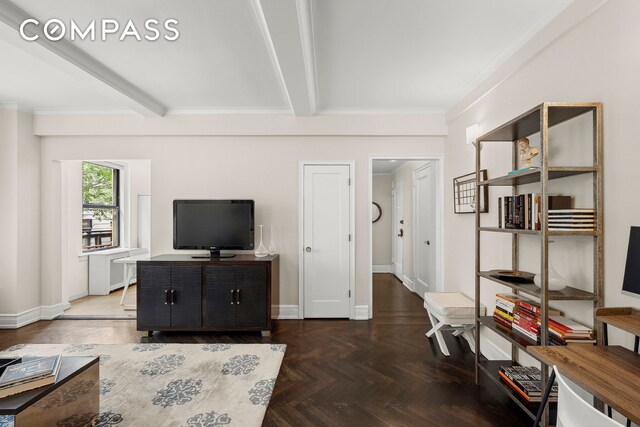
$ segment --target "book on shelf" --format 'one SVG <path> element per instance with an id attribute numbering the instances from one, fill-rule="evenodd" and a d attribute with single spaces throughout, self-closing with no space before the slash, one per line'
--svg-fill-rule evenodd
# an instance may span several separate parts
<path id="1" fill-rule="evenodd" d="M 496 315 L 500 317 L 508 322 L 513 322 L 513 313 L 511 313 L 500 307 L 496 305 L 494 312 L 494 317 Z"/>
<path id="2" fill-rule="evenodd" d="M 529 172 L 535 171 L 539 171 L 541 169 L 538 167 L 524 167 L 526 168 L 522 168 L 514 170 L 507 172 L 507 175 L 512 175 Z"/>
<path id="3" fill-rule="evenodd" d="M 12 395 L 54 383 L 60 368 L 61 358 L 60 354 L 55 356 L 44 357 L 15 364 L 7 367 L 0 378 L 0 398 Z"/>
<path id="4" fill-rule="evenodd" d="M 512 329 L 512 322 L 508 320 L 507 320 L 494 312 L 493 319 L 500 325 L 505 327 L 509 329 Z"/>
<path id="5" fill-rule="evenodd" d="M 513 366 L 501 366 L 498 373 L 500 378 L 505 382 L 519 395 L 528 402 L 540 402 L 543 394 L 541 379 L 541 374 L 539 368 L 515 365 Z M 557 384 L 553 384 L 550 394 L 550 401 L 557 401 L 558 389 Z"/>
<path id="6" fill-rule="evenodd" d="M 505 196 L 498 198 L 498 227 L 510 229 L 541 230 L 541 193 L 530 193 L 519 195 Z M 572 200 L 572 196 L 558 195 L 548 195 L 548 203 L 549 221 L 564 218 L 572 218 L 589 220 L 593 218 L 593 209 L 589 215 L 589 209 L 571 209 Z"/>

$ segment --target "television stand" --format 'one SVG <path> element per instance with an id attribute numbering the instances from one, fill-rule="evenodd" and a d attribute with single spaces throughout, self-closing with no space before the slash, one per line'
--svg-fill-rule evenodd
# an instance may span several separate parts
<path id="1" fill-rule="evenodd" d="M 256 258 L 253 254 L 237 254 L 235 258 L 216 260 L 207 259 L 195 260 L 189 255 L 170 254 L 158 256 L 137 262 L 138 278 L 137 331 L 180 331 L 184 332 L 225 331 L 233 333 L 241 331 L 260 331 L 263 336 L 269 336 L 272 325 L 272 287 L 275 295 L 279 295 L 279 255 Z"/>
<path id="2" fill-rule="evenodd" d="M 214 259 L 233 258 L 237 255 L 233 254 L 221 254 L 220 250 L 219 248 L 214 246 L 209 248 L 210 252 L 209 256 L 203 255 L 205 256 L 192 256 L 192 259 Z"/>
<path id="3" fill-rule="evenodd" d="M 219 254 L 215 256 L 206 255 L 200 256 L 193 256 L 190 258 L 195 259 L 209 259 L 213 260 L 218 259 L 222 259 L 233 258 L 237 256 L 234 254 Z"/>

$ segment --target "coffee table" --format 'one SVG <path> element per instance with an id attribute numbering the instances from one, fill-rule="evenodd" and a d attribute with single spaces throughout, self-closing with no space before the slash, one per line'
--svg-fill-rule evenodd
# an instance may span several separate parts
<path id="1" fill-rule="evenodd" d="M 90 423 L 90 420 L 97 417 L 99 413 L 99 357 L 87 357 L 63 356 L 56 383 L 0 399 L 0 416 L 13 416 L 15 427 L 59 425 L 84 425 Z M 26 361 L 35 358 L 22 358 Z"/>

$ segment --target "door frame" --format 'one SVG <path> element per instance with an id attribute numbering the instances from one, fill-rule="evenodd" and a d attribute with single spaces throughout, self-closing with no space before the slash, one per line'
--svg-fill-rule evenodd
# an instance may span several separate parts
<path id="1" fill-rule="evenodd" d="M 435 227 L 436 241 L 435 261 L 436 269 L 436 292 L 443 292 L 442 283 L 440 277 L 443 266 L 441 244 L 442 246 L 442 209 L 436 209 Z M 413 203 L 412 203 L 414 223 L 417 216 L 418 207 L 416 202 L 417 196 L 416 176 L 418 172 L 429 168 L 433 168 L 434 164 L 430 163 L 412 172 L 413 195 Z M 415 276 L 415 267 L 417 264 L 417 258 L 418 238 L 415 225 L 412 229 L 412 259 L 414 270 L 414 283 L 416 283 Z M 435 199 L 442 204 L 442 188 L 440 184 L 440 174 L 438 170 L 435 175 L 438 180 L 435 186 L 436 190 Z M 440 164 L 436 164 L 436 167 L 440 168 Z"/>
<path id="2" fill-rule="evenodd" d="M 373 203 L 373 160 L 412 160 L 437 161 L 439 170 L 438 173 L 438 185 L 437 185 L 439 196 L 437 199 L 440 207 L 437 211 L 442 221 L 444 217 L 444 202 L 443 198 L 444 172 L 444 154 L 407 155 L 396 154 L 392 155 L 369 155 L 368 168 L 368 207 Z M 368 223 L 369 237 L 368 288 L 369 293 L 368 316 L 370 320 L 373 316 L 373 237 L 371 209 L 369 209 L 369 219 Z M 436 287 L 439 292 L 444 289 L 443 282 L 444 284 L 444 242 L 440 238 L 437 248 L 439 263 L 439 269 L 441 273 Z M 440 232 L 443 236 L 443 225 L 441 222 Z"/>
<path id="3" fill-rule="evenodd" d="M 355 246 L 356 239 L 355 224 L 355 160 L 349 160 L 345 161 L 299 161 L 299 198 L 298 202 L 299 208 L 298 222 L 299 248 L 299 292 L 298 319 L 304 319 L 304 170 L 305 166 L 338 166 L 340 165 L 349 166 L 349 196 L 350 200 L 349 207 L 349 224 L 351 239 L 349 251 L 349 261 L 350 265 L 349 278 L 349 289 L 350 293 L 349 304 L 349 319 L 355 319 Z"/>

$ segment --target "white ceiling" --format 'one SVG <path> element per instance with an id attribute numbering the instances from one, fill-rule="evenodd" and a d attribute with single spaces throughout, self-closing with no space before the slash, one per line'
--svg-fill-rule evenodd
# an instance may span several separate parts
<path id="1" fill-rule="evenodd" d="M 573 0 L 192 0 L 188 2 L 173 0 L 23 0 L 11 2 L 0 0 L 0 103 L 16 103 L 26 109 L 42 110 L 51 109 L 90 110 L 126 108 L 149 114 L 194 110 L 233 111 L 289 111 L 302 116 L 327 111 L 444 111 L 452 106 L 566 7 Z M 34 17 L 43 22 L 52 17 L 86 26 L 91 19 L 117 18 L 123 27 L 130 18 L 143 31 L 146 18 L 177 18 L 180 37 L 176 42 L 120 40 L 114 35 L 109 40 L 38 43 L 22 41 L 16 30 L 16 16 Z M 63 59 L 51 53 L 52 48 L 67 58 Z"/>
<path id="2" fill-rule="evenodd" d="M 377 175 L 388 174 L 392 173 L 406 163 L 407 163 L 407 160 L 372 160 L 372 173 Z"/>

